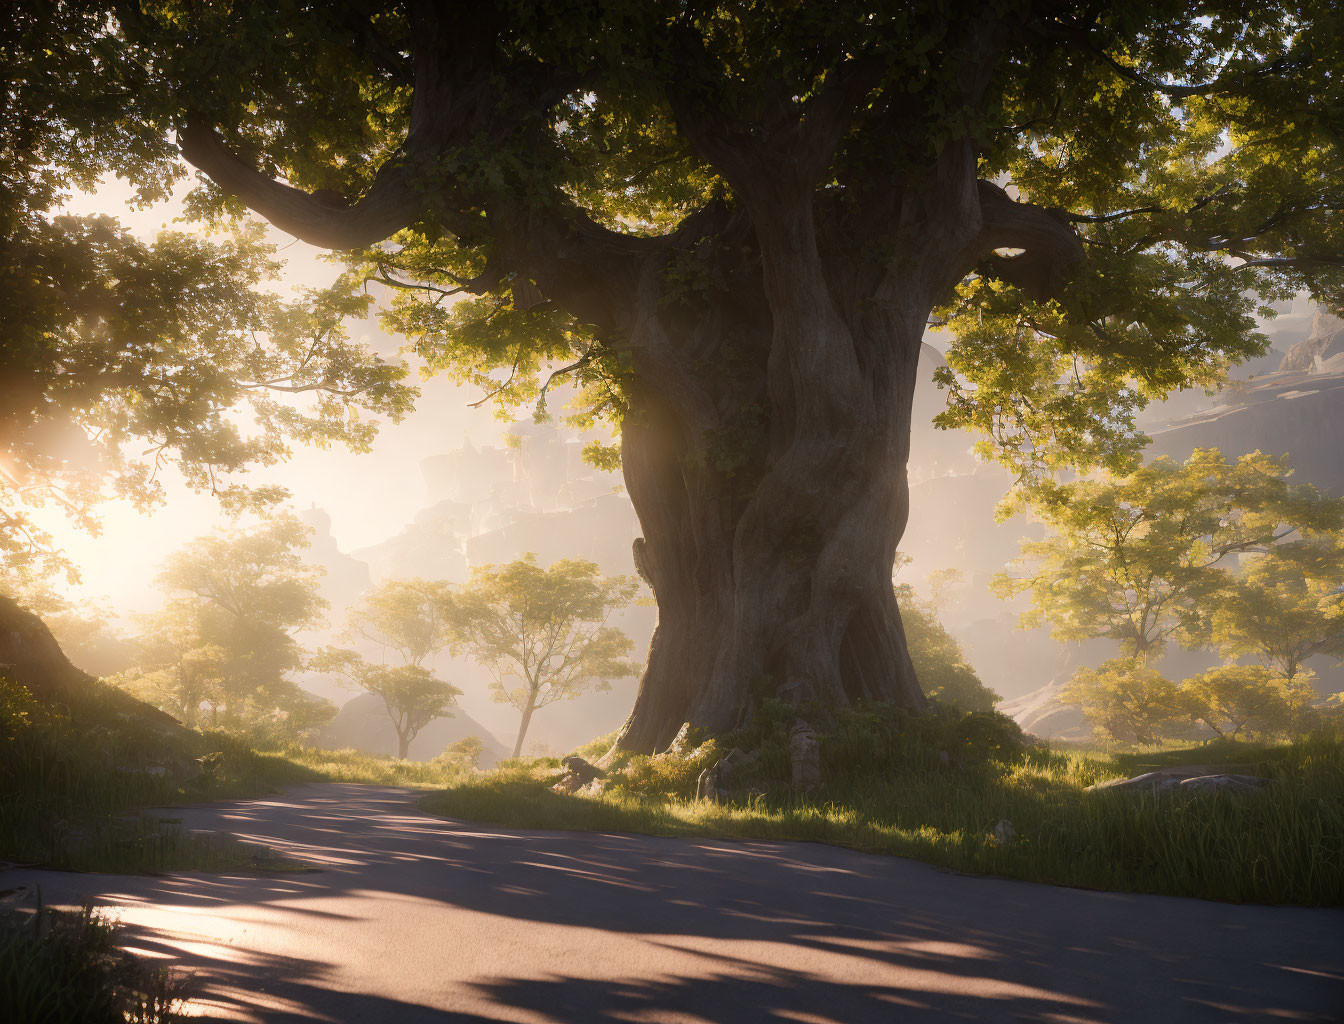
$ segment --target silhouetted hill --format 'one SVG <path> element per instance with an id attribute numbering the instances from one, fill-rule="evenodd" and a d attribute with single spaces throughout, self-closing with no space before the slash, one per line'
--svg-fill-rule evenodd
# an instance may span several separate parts
<path id="1" fill-rule="evenodd" d="M 395 754 L 397 746 L 395 730 L 386 714 L 381 698 L 365 692 L 347 702 L 328 726 L 323 729 L 314 741 L 317 746 L 329 749 L 353 748 L 367 753 L 386 756 Z M 485 745 L 479 764 L 483 767 L 492 767 L 510 751 L 491 733 L 463 711 L 457 710 L 452 717 L 435 720 L 423 728 L 409 746 L 410 760 L 429 760 L 441 753 L 449 744 L 473 735 L 478 736 Z"/>

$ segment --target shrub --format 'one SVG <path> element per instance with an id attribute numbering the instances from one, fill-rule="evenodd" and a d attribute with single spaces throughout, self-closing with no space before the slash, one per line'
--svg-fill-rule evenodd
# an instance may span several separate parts
<path id="1" fill-rule="evenodd" d="M 48 910 L 39 903 L 34 907 L 17 907 L 0 915 L 0 990 L 3 994 L 7 1020 L 19 1024 L 166 1024 L 184 1019 L 176 1012 L 184 997 L 181 983 L 174 975 L 118 948 L 115 927 L 106 916 L 88 907 L 74 913 Z"/>

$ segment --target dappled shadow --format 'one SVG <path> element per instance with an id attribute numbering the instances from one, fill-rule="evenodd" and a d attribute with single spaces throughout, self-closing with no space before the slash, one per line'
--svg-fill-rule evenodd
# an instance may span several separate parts
<path id="1" fill-rule="evenodd" d="M 322 869 L 299 875 L 43 876 L 53 899 L 108 898 L 120 903 L 134 942 L 193 965 L 195 976 L 234 1007 L 272 999 L 266 1019 L 411 1020 L 428 1005 L 460 1015 L 432 1019 L 571 1021 L 833 1021 L 975 1019 L 1230 1021 L 1288 1015 L 1298 1020 L 1344 1018 L 1344 914 L 1334 911 L 1228 905 L 1158 897 L 1102 893 L 951 874 L 911 861 L 810 844 L 503 830 L 430 817 L 414 809 L 415 791 L 352 785 L 302 787 L 273 799 L 178 810 L 190 828 L 212 824 Z"/>

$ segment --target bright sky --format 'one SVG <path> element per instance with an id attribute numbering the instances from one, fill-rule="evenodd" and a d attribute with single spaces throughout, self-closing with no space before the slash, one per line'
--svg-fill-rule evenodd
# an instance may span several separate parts
<path id="1" fill-rule="evenodd" d="M 332 514 L 334 535 L 344 551 L 373 544 L 399 531 L 426 502 L 418 463 L 427 456 L 458 447 L 467 435 L 477 444 L 497 444 L 505 424 L 484 408 L 474 409 L 468 404 L 481 396 L 472 390 L 457 388 L 441 377 L 418 383 L 423 393 L 414 412 L 399 424 L 385 423 L 370 454 L 360 456 L 340 447 L 324 451 L 298 445 L 290 462 L 253 474 L 254 482 L 275 481 L 291 489 L 296 509 L 316 503 Z M 77 593 L 91 598 L 112 597 L 116 605 L 142 608 L 159 603 L 151 582 L 161 559 L 175 547 L 225 521 L 213 497 L 194 493 L 178 482 L 170 483 L 167 503 L 147 516 L 118 501 L 102 506 L 103 533 L 95 538 L 69 528 L 61 519 L 46 520 L 76 564 L 82 568 L 84 580 Z M 165 228 L 185 227 L 171 223 L 181 210 L 180 199 L 139 212 L 128 205 L 130 190 L 122 181 L 109 181 L 95 193 L 77 195 L 68 208 L 73 214 L 100 213 L 117 217 L 133 232 L 149 239 Z M 320 259 L 323 252 L 271 227 L 270 234 L 286 263 L 281 287 L 326 286 L 341 269 Z M 351 330 L 388 357 L 396 357 L 402 340 L 384 335 L 373 320 Z"/>

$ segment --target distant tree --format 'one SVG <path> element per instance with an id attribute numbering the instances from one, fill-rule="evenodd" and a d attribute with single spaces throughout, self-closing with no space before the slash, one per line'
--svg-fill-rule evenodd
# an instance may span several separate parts
<path id="1" fill-rule="evenodd" d="M 371 641 L 396 654 L 408 665 L 420 665 L 452 645 L 454 625 L 454 602 L 448 583 L 437 580 L 409 579 L 386 581 L 364 596 L 348 613 L 345 631 L 346 639 L 360 638 Z"/>
<path id="2" fill-rule="evenodd" d="M 431 721 L 448 715 L 460 690 L 436 678 L 423 663 L 451 646 L 454 634 L 454 602 L 448 585 L 442 581 L 414 579 L 386 581 L 364 596 L 348 613 L 343 637 L 371 641 L 402 660 L 398 668 L 370 662 L 353 650 L 328 647 L 313 662 L 314 669 L 334 671 L 365 691 L 379 696 L 397 734 L 397 757 L 406 758 L 411 740 Z"/>
<path id="3" fill-rule="evenodd" d="M 602 577 L 596 564 L 583 560 L 562 560 L 543 570 L 531 554 L 504 565 L 488 565 L 477 568 L 458 596 L 458 623 L 467 648 L 493 674 L 492 694 L 495 701 L 511 703 L 522 714 L 512 756 L 519 757 L 533 713 L 561 699 L 571 699 L 590 689 L 609 690 L 611 680 L 636 675 L 638 667 L 626 659 L 634 645 L 623 632 L 606 624 L 612 613 L 631 604 L 639 583 L 626 577 Z"/>
<path id="4" fill-rule="evenodd" d="M 1210 669 L 1185 681 L 1180 687 L 1192 715 L 1221 736 L 1236 737 L 1245 730 L 1262 734 L 1276 734 L 1290 732 L 1303 725 L 1316 695 L 1309 681 L 1311 673 L 1307 671 L 1290 680 L 1275 674 L 1263 666 L 1224 665 Z"/>
<path id="5" fill-rule="evenodd" d="M 205 620 L 205 609 L 197 600 L 176 599 L 168 601 L 159 611 L 139 617 L 142 632 L 135 642 L 137 649 L 134 666 L 112 680 L 136 696 L 172 714 L 189 727 L 218 726 L 218 708 L 238 704 L 226 696 L 225 671 L 230 657 L 226 649 L 213 643 L 207 636 L 212 632 Z M 210 719 L 206 721 L 203 710 L 206 706 L 211 709 Z"/>
<path id="6" fill-rule="evenodd" d="M 974 711 L 991 711 L 1000 697 L 983 683 L 975 671 L 966 661 L 961 645 L 944 627 L 939 616 L 935 597 L 928 600 L 921 599 L 910 584 L 898 584 L 896 588 L 897 597 L 903 611 L 903 623 L 911 657 L 927 697 Z"/>
<path id="7" fill-rule="evenodd" d="M 306 655 L 293 633 L 319 623 L 326 603 L 317 593 L 320 571 L 305 563 L 300 553 L 307 543 L 307 528 L 290 515 L 268 520 L 252 530 L 232 530 L 199 538 L 168 557 L 157 581 L 170 598 L 161 611 L 146 617 L 137 666 L 117 678 L 120 685 L 143 694 L 160 693 L 160 706 L 193 722 L 202 703 L 211 710 L 204 724 L 276 738 L 305 734 L 335 714 L 331 704 L 305 692 L 289 675 L 305 666 Z"/>
<path id="8" fill-rule="evenodd" d="M 1336 535 L 1325 539 L 1278 545 L 1261 555 L 1244 560 L 1239 573 L 1229 574 L 1208 614 L 1208 642 L 1227 658 L 1252 657 L 1289 681 L 1297 677 L 1305 660 L 1315 655 L 1344 658 L 1344 549 Z"/>
<path id="9" fill-rule="evenodd" d="M 1285 462 L 1255 452 L 1229 463 L 1216 449 L 1197 449 L 1184 464 L 1162 457 L 1125 475 L 1105 475 L 1064 484 L 1043 484 L 1029 490 L 1024 499 L 1052 531 L 1043 541 L 1024 541 L 1019 565 L 1028 567 L 1024 573 L 1003 572 L 992 581 L 995 592 L 1006 598 L 1027 593 L 1033 605 L 1021 618 L 1025 629 L 1048 621 L 1059 639 L 1109 638 L 1117 642 L 1125 656 L 1147 658 L 1159 653 L 1170 638 L 1199 642 L 1203 612 L 1228 581 L 1220 567 L 1231 553 L 1263 551 L 1296 532 L 1313 535 L 1344 527 L 1344 501 L 1324 496 L 1311 486 L 1289 484 Z"/>
<path id="10" fill-rule="evenodd" d="M 390 666 L 370 663 L 356 651 L 330 648 L 318 653 L 312 661 L 314 670 L 335 672 L 364 691 L 379 697 L 396 733 L 396 757 L 406 759 L 411 743 L 421 730 L 432 721 L 451 715 L 451 710 L 462 691 L 435 677 L 429 669 L 419 665 L 409 664 Z"/>
<path id="11" fill-rule="evenodd" d="M 1145 744 L 1154 742 L 1171 727 L 1189 718 L 1188 704 L 1175 684 L 1141 659 L 1132 657 L 1113 659 L 1094 669 L 1086 668 L 1078 670 L 1058 697 L 1062 703 L 1078 707 L 1099 733 L 1110 737 Z"/>
<path id="12" fill-rule="evenodd" d="M 436 762 L 454 766 L 473 768 L 478 766 L 480 758 L 484 751 L 484 742 L 479 736 L 471 735 L 450 744 L 434 759 Z"/>

